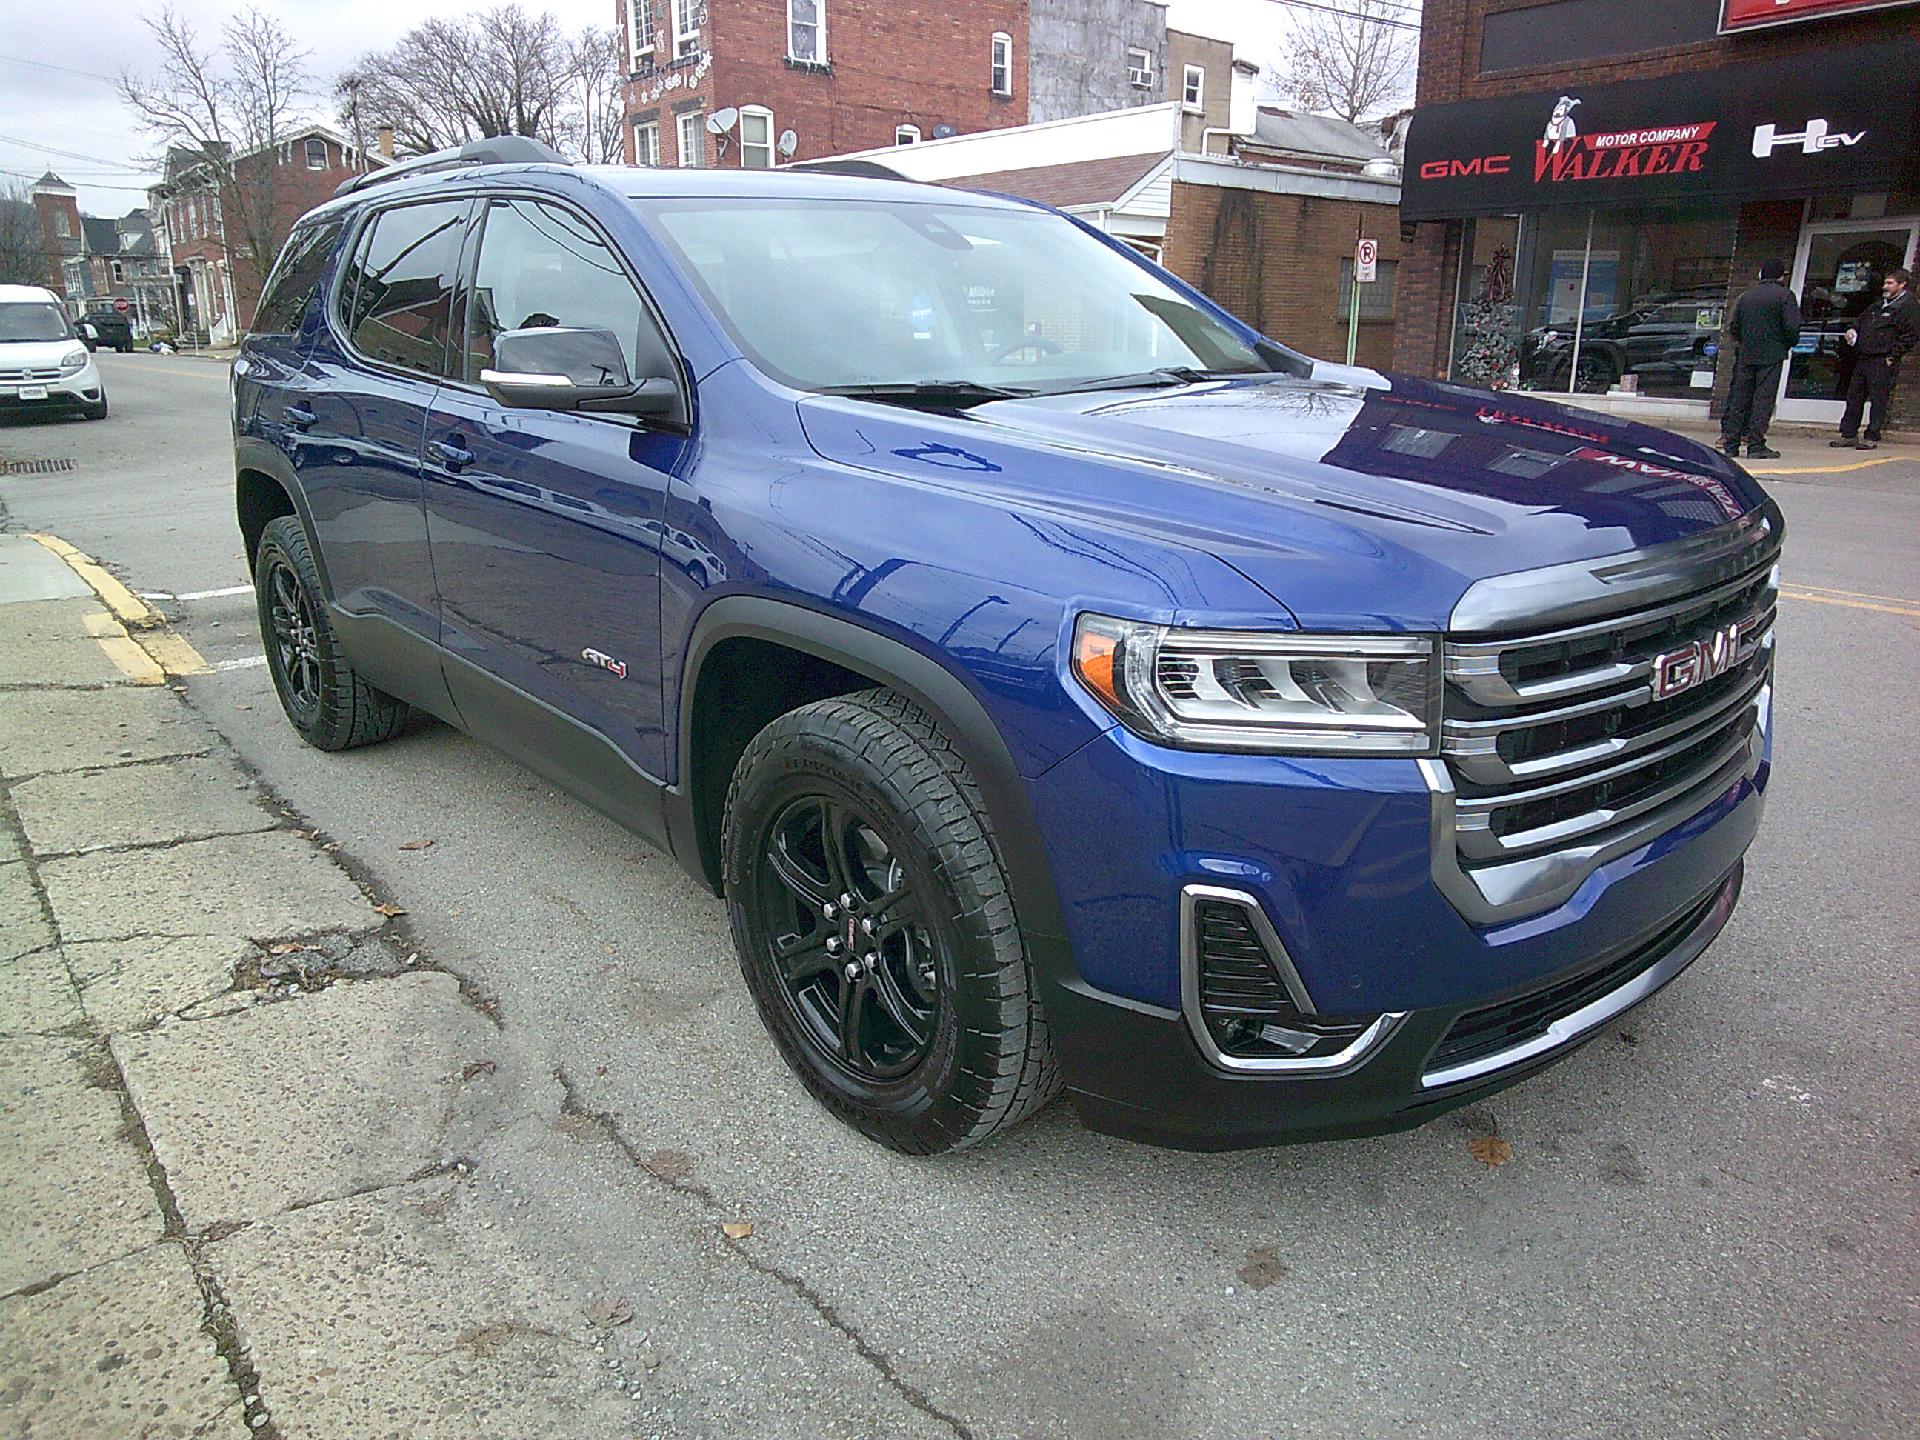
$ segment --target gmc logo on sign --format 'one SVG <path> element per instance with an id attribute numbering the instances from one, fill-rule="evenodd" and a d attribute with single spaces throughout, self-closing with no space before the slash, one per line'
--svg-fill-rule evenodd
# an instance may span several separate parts
<path id="1" fill-rule="evenodd" d="M 1418 171 L 1421 179 L 1432 180 L 1489 175 L 1505 175 L 1511 172 L 1511 154 L 1478 157 L 1468 160 L 1436 160 L 1423 163 Z"/>

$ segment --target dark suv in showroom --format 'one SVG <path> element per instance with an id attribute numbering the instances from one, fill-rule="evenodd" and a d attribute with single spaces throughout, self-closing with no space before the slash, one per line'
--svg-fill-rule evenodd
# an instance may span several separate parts
<path id="1" fill-rule="evenodd" d="M 1726 925 L 1768 782 L 1778 510 L 1741 468 L 1693 441 L 1528 400 L 1314 361 L 1266 338 L 1127 247 L 1043 205 L 832 172 L 565 167 L 532 141 L 496 141 L 359 178 L 297 225 L 233 370 L 237 500 L 273 682 L 291 724 L 326 751 L 394 738 L 415 708 L 471 731 L 662 847 L 725 901 L 746 985 L 775 1044 L 824 1106 L 886 1145 L 926 1154 L 982 1140 L 1065 1090 L 1092 1126 L 1165 1143 L 1213 1148 L 1410 1126 L 1557 1060 L 1680 973 Z"/>

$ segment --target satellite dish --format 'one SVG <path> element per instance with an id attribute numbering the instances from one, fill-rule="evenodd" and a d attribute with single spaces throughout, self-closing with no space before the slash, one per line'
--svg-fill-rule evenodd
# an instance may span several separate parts
<path id="1" fill-rule="evenodd" d="M 797 149 L 797 133 L 790 128 L 783 131 L 778 138 L 778 150 L 782 157 L 791 158 Z"/>
<path id="2" fill-rule="evenodd" d="M 932 132 L 933 139 L 943 139 L 950 138 L 958 133 L 954 125 L 942 123 L 935 126 Z"/>
<path id="3" fill-rule="evenodd" d="M 726 107 L 715 112 L 705 121 L 708 132 L 717 135 L 723 135 L 731 131 L 739 120 L 739 110 L 733 107 Z"/>

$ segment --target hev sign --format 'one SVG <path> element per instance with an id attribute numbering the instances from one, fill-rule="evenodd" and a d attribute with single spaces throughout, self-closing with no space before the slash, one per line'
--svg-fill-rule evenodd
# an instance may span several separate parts
<path id="1" fill-rule="evenodd" d="M 1722 34 L 1866 11 L 1893 8 L 1920 3 L 1920 0 L 1723 0 L 1720 28 Z"/>
<path id="2" fill-rule="evenodd" d="M 1402 220 L 1415 221 L 1567 206 L 1600 207 L 1668 201 L 1710 202 L 1910 188 L 1920 180 L 1920 44 L 1905 41 L 1696 72 L 1683 85 L 1667 79 L 1599 85 L 1419 108 L 1409 130 L 1402 194 Z"/>

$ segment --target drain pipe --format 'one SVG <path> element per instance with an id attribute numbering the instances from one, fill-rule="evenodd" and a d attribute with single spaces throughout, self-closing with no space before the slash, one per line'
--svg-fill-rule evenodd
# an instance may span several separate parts
<path id="1" fill-rule="evenodd" d="M 1570 396 L 1577 393 L 1577 373 L 1584 331 L 1584 313 L 1589 284 L 1595 209 L 1590 209 L 1588 219 L 1579 292 L 1576 302 L 1576 321 L 1572 354 L 1569 363 L 1569 379 L 1566 393 Z"/>

